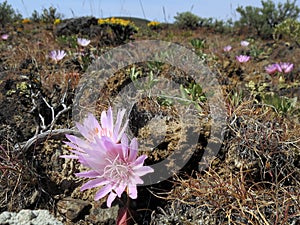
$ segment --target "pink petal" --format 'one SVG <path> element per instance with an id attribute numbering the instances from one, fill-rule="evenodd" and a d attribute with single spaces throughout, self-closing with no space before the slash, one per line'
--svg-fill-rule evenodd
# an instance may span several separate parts
<path id="1" fill-rule="evenodd" d="M 110 106 L 107 112 L 103 111 L 101 114 L 101 122 L 102 128 L 105 128 L 110 131 L 113 131 L 113 121 L 112 110 Z"/>
<path id="2" fill-rule="evenodd" d="M 140 177 L 145 175 L 146 174 L 154 172 L 153 168 L 152 168 L 148 166 L 144 166 L 142 167 L 133 167 L 134 173 L 135 175 Z"/>
<path id="3" fill-rule="evenodd" d="M 136 159 L 138 151 L 138 143 L 136 138 L 133 138 L 131 141 L 130 145 L 130 149 L 128 161 L 131 162 L 132 162 Z"/>
<path id="4" fill-rule="evenodd" d="M 99 190 L 97 192 L 94 198 L 95 201 L 97 201 L 105 196 L 110 192 L 112 191 L 112 186 L 109 184 L 108 184 Z"/>
<path id="5" fill-rule="evenodd" d="M 114 201 L 117 196 L 118 195 L 114 193 L 112 192 L 111 192 L 108 197 L 107 200 L 107 207 L 111 207 L 112 202 Z"/>
<path id="6" fill-rule="evenodd" d="M 122 149 L 122 158 L 123 156 L 122 160 L 127 160 L 128 156 L 128 139 L 126 135 L 124 134 L 122 137 L 121 141 Z"/>
<path id="7" fill-rule="evenodd" d="M 114 189 L 118 196 L 119 197 L 121 197 L 122 193 L 125 191 L 126 185 L 126 184 L 122 182 L 123 183 L 121 183 L 115 188 Z M 126 182 L 125 180 L 124 182 Z"/>
<path id="8" fill-rule="evenodd" d="M 137 189 L 136 185 L 128 185 L 128 191 L 129 193 L 128 194 L 130 198 L 135 199 L 137 198 Z"/>
<path id="9" fill-rule="evenodd" d="M 89 181 L 82 185 L 82 188 L 81 186 L 80 191 L 85 191 L 83 190 L 90 189 L 96 187 L 103 186 L 101 185 L 107 184 L 107 181 L 102 179 L 103 178 L 96 178 L 98 179 L 94 179 Z M 103 187 L 101 190 L 104 189 Z"/>
<path id="10" fill-rule="evenodd" d="M 120 137 L 118 137 L 122 121 L 123 118 L 126 110 L 124 108 L 122 111 L 118 111 L 117 119 L 115 125 L 113 133 L 114 138 L 117 140 Z"/>

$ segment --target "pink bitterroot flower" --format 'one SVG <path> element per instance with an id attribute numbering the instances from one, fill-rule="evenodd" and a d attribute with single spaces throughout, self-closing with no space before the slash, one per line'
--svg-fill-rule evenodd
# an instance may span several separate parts
<path id="1" fill-rule="evenodd" d="M 241 44 L 240 42 L 241 46 L 246 47 L 250 44 L 248 41 L 241 41 Z"/>
<path id="2" fill-rule="evenodd" d="M 236 60 L 241 63 L 244 63 L 249 61 L 250 60 L 250 56 L 244 55 L 238 55 L 240 56 L 236 56 Z"/>
<path id="3" fill-rule="evenodd" d="M 226 46 L 223 48 L 223 51 L 228 52 L 232 49 L 232 46 L 230 45 Z"/>
<path id="4" fill-rule="evenodd" d="M 138 144 L 136 139 L 132 140 L 128 147 L 128 138 L 124 134 L 120 144 L 116 144 L 106 137 L 100 138 L 102 139 L 97 138 L 97 144 L 93 142 L 93 149 L 84 149 L 85 153 L 78 155 L 80 162 L 85 166 L 91 169 L 91 170 L 85 172 L 77 173 L 76 176 L 93 179 L 86 183 L 81 187 L 81 191 L 101 186 L 103 187 L 99 190 L 98 190 L 94 198 L 96 201 L 104 197 L 109 193 L 107 200 L 107 206 L 110 207 L 113 201 L 117 196 L 120 197 L 125 190 L 130 198 L 135 199 L 137 198 L 137 184 L 143 184 L 143 181 L 140 177 L 145 175 L 154 171 L 150 166 L 143 166 L 144 162 L 147 157 L 145 154 L 137 157 L 138 149 Z"/>
<path id="5" fill-rule="evenodd" d="M 119 113 L 115 127 L 113 125 L 112 113 L 102 113 L 101 120 L 101 127 L 94 117 L 90 114 L 81 126 L 77 125 L 80 132 L 86 139 L 82 139 L 71 135 L 66 135 L 70 142 L 65 143 L 74 150 L 69 150 L 75 155 L 65 155 L 60 157 L 77 159 L 84 166 L 91 170 L 75 174 L 77 175 L 75 176 L 93 179 L 84 184 L 81 188 L 81 191 L 97 187 L 102 186 L 100 190 L 98 190 L 94 198 L 96 201 L 104 197 L 108 194 L 107 205 L 110 208 L 113 201 L 117 196 L 121 198 L 121 194 L 125 191 L 131 199 L 137 199 L 137 184 L 143 184 L 143 181 L 140 177 L 155 170 L 148 166 L 143 166 L 144 162 L 147 157 L 145 154 L 138 157 L 138 144 L 135 138 L 129 143 L 127 136 L 122 131 L 120 132 L 121 122 L 125 111 L 119 112 Z M 122 135 L 120 142 L 118 141 L 120 133 Z"/>
<path id="6" fill-rule="evenodd" d="M 281 70 L 280 66 L 276 63 L 274 64 L 272 64 L 265 67 L 266 72 L 271 75 L 272 74 L 273 74 Z"/>
<path id="7" fill-rule="evenodd" d="M 83 38 L 77 38 L 77 42 L 80 46 L 85 47 L 90 44 L 91 41 L 87 39 Z"/>
<path id="8" fill-rule="evenodd" d="M 50 52 L 49 57 L 56 62 L 62 60 L 66 55 L 65 51 L 63 50 L 54 50 Z"/>
<path id="9" fill-rule="evenodd" d="M 278 66 L 280 72 L 287 73 L 291 72 L 293 70 L 293 66 L 295 66 L 291 63 L 287 62 L 280 62 L 279 64 L 279 68 Z"/>

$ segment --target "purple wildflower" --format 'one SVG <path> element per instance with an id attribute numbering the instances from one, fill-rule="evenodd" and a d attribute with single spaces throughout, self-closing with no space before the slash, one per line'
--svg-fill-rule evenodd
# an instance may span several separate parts
<path id="1" fill-rule="evenodd" d="M 249 45 L 249 42 L 247 41 L 241 41 L 241 44 L 240 42 L 241 46 L 245 47 Z"/>
<path id="2" fill-rule="evenodd" d="M 273 74 L 279 71 L 279 69 L 281 69 L 279 65 L 276 63 L 274 64 L 272 64 L 265 67 L 266 72 L 271 75 L 272 74 Z"/>
<path id="3" fill-rule="evenodd" d="M 7 40 L 9 36 L 8 34 L 2 34 L 1 37 L 2 40 Z"/>
<path id="4" fill-rule="evenodd" d="M 65 51 L 63 50 L 54 50 L 50 52 L 49 57 L 53 60 L 57 62 L 58 61 L 62 60 L 66 55 Z"/>
<path id="5" fill-rule="evenodd" d="M 250 60 L 250 56 L 244 55 L 238 55 L 240 56 L 236 56 L 237 61 L 241 63 L 244 63 Z"/>
<path id="6" fill-rule="evenodd" d="M 223 48 L 223 51 L 228 52 L 232 49 L 232 46 L 230 45 L 226 46 Z"/>
<path id="7" fill-rule="evenodd" d="M 287 73 L 291 72 L 293 70 L 293 66 L 295 66 L 291 63 L 287 62 L 283 62 L 279 63 L 280 72 Z"/>
<path id="8" fill-rule="evenodd" d="M 83 139 L 70 135 L 66 135 L 70 142 L 65 143 L 74 149 L 70 151 L 76 155 L 66 155 L 61 157 L 68 158 L 76 158 L 84 166 L 91 170 L 75 174 L 79 177 L 90 178 L 93 180 L 88 181 L 81 187 L 81 191 L 92 188 L 102 186 L 97 192 L 94 199 L 98 200 L 109 194 L 107 201 L 107 206 L 110 207 L 113 201 L 117 196 L 121 197 L 122 192 L 126 191 L 129 197 L 133 199 L 137 198 L 137 184 L 143 184 L 143 180 L 139 177 L 154 171 L 150 166 L 143 166 L 144 162 L 147 157 L 145 154 L 138 157 L 138 144 L 135 138 L 129 143 L 127 136 L 123 133 L 126 126 L 120 131 L 122 119 L 126 110 L 124 110 L 118 113 L 117 120 L 115 126 L 113 124 L 113 120 L 111 108 L 109 108 L 108 112 L 102 112 L 101 119 L 101 126 L 97 121 L 93 115 L 91 114 L 85 119 L 83 125 L 77 124 L 77 127 L 85 139 Z M 119 142 L 120 136 L 122 136 L 120 141 Z"/>
<path id="9" fill-rule="evenodd" d="M 87 39 L 83 38 L 77 38 L 77 42 L 79 45 L 84 47 L 90 44 L 91 41 Z"/>

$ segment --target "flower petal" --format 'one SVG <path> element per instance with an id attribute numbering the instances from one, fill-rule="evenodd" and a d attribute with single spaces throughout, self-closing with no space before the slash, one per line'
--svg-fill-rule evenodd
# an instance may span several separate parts
<path id="1" fill-rule="evenodd" d="M 111 192 L 108 197 L 107 200 L 107 207 L 111 207 L 112 202 L 114 201 L 117 196 L 118 195 L 114 193 L 112 192 Z"/>
<path id="2" fill-rule="evenodd" d="M 97 201 L 105 196 L 110 192 L 112 191 L 112 186 L 109 184 L 107 184 L 107 185 L 103 187 L 99 190 L 97 191 L 95 196 L 94 199 L 96 201 Z"/>

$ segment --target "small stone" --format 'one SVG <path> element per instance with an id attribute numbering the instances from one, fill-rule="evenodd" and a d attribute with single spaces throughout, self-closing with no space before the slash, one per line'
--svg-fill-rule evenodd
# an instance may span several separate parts
<path id="1" fill-rule="evenodd" d="M 105 204 L 101 204 L 98 200 L 98 202 L 94 202 L 93 207 L 91 210 L 90 215 L 88 215 L 85 219 L 93 224 L 115 224 L 116 219 L 118 215 L 119 207 L 118 205 L 115 205 L 109 208 L 103 207 L 101 207 Z M 105 205 L 106 207 L 106 202 Z"/>
<path id="2" fill-rule="evenodd" d="M 67 197 L 57 202 L 58 211 L 62 214 L 65 215 L 69 220 L 74 221 L 78 219 L 79 219 L 80 216 L 84 216 L 85 213 L 87 213 L 91 206 L 89 203 L 89 202 L 83 200 L 71 198 L 72 197 Z"/>

